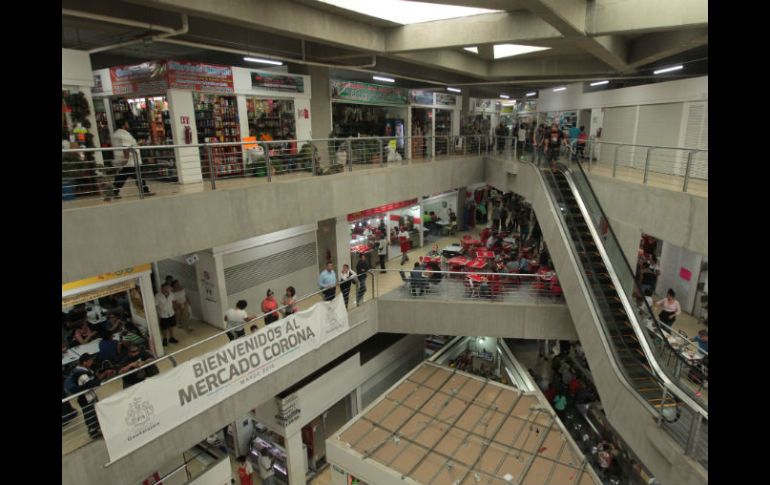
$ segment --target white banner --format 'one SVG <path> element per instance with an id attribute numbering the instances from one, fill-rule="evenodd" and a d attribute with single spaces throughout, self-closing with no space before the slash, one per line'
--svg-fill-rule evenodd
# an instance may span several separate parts
<path id="1" fill-rule="evenodd" d="M 222 401 L 346 331 L 350 327 L 342 295 L 338 294 L 332 302 L 317 303 L 309 309 L 289 316 L 234 341 L 219 349 L 183 363 L 171 370 L 137 384 L 96 404 L 96 412 L 107 447 L 110 461 L 115 461 Z"/>

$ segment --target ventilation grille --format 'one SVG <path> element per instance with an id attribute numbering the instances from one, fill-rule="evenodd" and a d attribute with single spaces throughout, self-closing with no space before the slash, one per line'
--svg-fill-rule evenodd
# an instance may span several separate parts
<path id="1" fill-rule="evenodd" d="M 167 260 L 158 261 L 158 268 L 160 272 L 160 278 L 162 282 L 164 281 L 166 276 L 170 275 L 179 281 L 188 292 L 190 291 L 197 292 L 197 280 L 194 266 L 174 260 Z"/>
<path id="2" fill-rule="evenodd" d="M 684 145 L 688 148 L 695 148 L 704 150 L 708 150 L 708 113 L 706 103 L 692 103 L 689 106 Z M 691 177 L 694 178 L 708 180 L 708 153 L 704 152 L 696 152 L 692 158 Z"/>
<path id="3" fill-rule="evenodd" d="M 316 267 L 316 244 L 313 242 L 274 254 L 267 257 L 239 264 L 225 269 L 225 281 L 228 295 L 234 295 L 251 288 L 264 284 L 281 277 L 301 270 L 309 266 Z"/>

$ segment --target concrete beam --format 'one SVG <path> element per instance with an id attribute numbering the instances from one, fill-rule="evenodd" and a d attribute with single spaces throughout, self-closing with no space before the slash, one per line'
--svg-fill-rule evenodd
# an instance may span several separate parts
<path id="1" fill-rule="evenodd" d="M 62 280 L 66 282 L 205 249 L 292 227 L 303 225 L 396 201 L 407 200 L 428 193 L 437 193 L 483 181 L 484 166 L 483 157 L 470 156 L 454 159 L 348 172 L 334 175 L 281 181 L 279 177 L 271 183 L 255 183 L 249 186 L 185 194 L 62 210 Z M 124 249 L 118 252 L 114 251 L 115 246 Z M 277 210 L 279 199 L 283 209 Z M 196 224 L 184 223 L 195 219 Z"/>
<path id="2" fill-rule="evenodd" d="M 558 30 L 566 36 L 585 35 L 585 29 L 587 6 L 587 0 L 523 0 L 523 7 L 540 17 Z"/>
<path id="3" fill-rule="evenodd" d="M 708 44 L 708 29 L 693 29 L 691 30 L 666 32 L 662 33 L 648 34 L 634 40 L 629 47 L 629 65 L 634 68 L 646 65 L 654 62 L 703 45 Z"/>
<path id="4" fill-rule="evenodd" d="M 628 43 L 623 37 L 615 35 L 607 36 L 587 37 L 580 43 L 584 50 L 610 66 L 617 71 L 626 71 L 629 69 L 628 60 Z"/>
<path id="5" fill-rule="evenodd" d="M 474 56 L 470 56 L 452 49 L 435 50 L 416 52 L 404 52 L 390 55 L 390 57 L 416 63 L 422 66 L 430 66 L 467 75 L 472 75 L 484 78 L 488 75 L 489 66 L 489 62 Z"/>
<path id="6" fill-rule="evenodd" d="M 397 296 L 386 295 L 378 299 L 378 328 L 380 332 L 403 333 L 416 333 L 428 335 L 479 336 L 516 338 L 523 339 L 551 339 L 574 340 L 578 338 L 566 304 L 540 303 L 514 303 L 479 301 L 459 299 L 450 301 L 423 299 L 404 299 Z"/>
<path id="7" fill-rule="evenodd" d="M 382 52 L 385 47 L 385 37 L 381 29 L 376 29 L 360 22 L 314 8 L 284 0 L 261 0 L 258 5 L 251 0 L 229 0 L 225 2 L 218 2 L 214 9 L 210 0 L 129 0 L 135 3 L 182 12 L 198 16 L 222 21 L 244 26 L 306 39 L 374 52 Z"/>
<path id="8" fill-rule="evenodd" d="M 592 35 L 624 34 L 678 29 L 690 27 L 708 27 L 708 0 L 596 0 L 589 4 L 586 26 L 587 34 Z"/>
<path id="9" fill-rule="evenodd" d="M 544 58 L 499 60 L 491 63 L 488 72 L 490 78 L 501 78 L 532 77 L 536 76 L 545 77 L 551 76 L 555 77 L 576 76 L 610 73 L 612 69 L 602 62 L 593 58 L 565 57 L 542 57 Z"/>
<path id="10" fill-rule="evenodd" d="M 470 7 L 509 11 L 518 10 L 523 8 L 524 0 L 419 0 L 424 3 L 433 3 L 445 5 L 452 5 Z"/>
<path id="11" fill-rule="evenodd" d="M 451 47 L 460 47 L 491 43 L 528 43 L 561 37 L 559 31 L 540 18 L 528 12 L 518 11 L 519 12 L 484 14 L 468 17 L 409 25 L 386 30 L 385 51 L 390 52 L 400 52 Z"/>

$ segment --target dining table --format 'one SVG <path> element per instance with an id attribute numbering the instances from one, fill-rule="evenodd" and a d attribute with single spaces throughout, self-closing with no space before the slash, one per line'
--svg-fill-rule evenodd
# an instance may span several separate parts
<path id="1" fill-rule="evenodd" d="M 484 250 L 480 249 L 476 251 L 476 258 L 482 258 L 487 259 L 496 257 L 494 251 L 488 250 Z"/>
<path id="2" fill-rule="evenodd" d="M 474 270 L 480 270 L 485 268 L 487 264 L 487 263 L 486 259 L 478 258 L 466 263 L 466 268 L 468 268 Z"/>
<path id="3" fill-rule="evenodd" d="M 433 264 L 431 263 L 440 264 L 441 262 L 441 256 L 434 256 L 426 255 L 420 257 L 420 261 L 425 264 Z"/>
<path id="4" fill-rule="evenodd" d="M 442 250 L 442 256 L 449 258 L 457 256 L 461 254 L 463 250 L 462 246 L 458 244 L 454 244 L 446 246 Z"/>

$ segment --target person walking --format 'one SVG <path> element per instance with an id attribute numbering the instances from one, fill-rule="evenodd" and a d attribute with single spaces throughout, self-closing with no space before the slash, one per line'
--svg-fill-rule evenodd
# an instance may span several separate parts
<path id="1" fill-rule="evenodd" d="M 386 268 L 385 263 L 387 257 L 388 247 L 388 243 L 386 235 L 383 230 L 377 243 L 377 250 L 381 269 L 380 273 L 385 273 Z"/>
<path id="2" fill-rule="evenodd" d="M 248 304 L 246 300 L 239 300 L 236 304 L 235 308 L 228 309 L 224 316 L 224 320 L 227 325 L 228 331 L 227 335 L 230 341 L 234 340 L 245 335 L 245 329 L 243 328 L 243 324 L 252 320 L 256 317 L 252 316 L 249 316 L 245 310 Z"/>
<path id="3" fill-rule="evenodd" d="M 350 288 L 351 284 L 357 281 L 355 272 L 351 270 L 348 264 L 344 264 L 340 273 L 340 289 L 343 295 L 344 300 L 346 309 L 348 307 Z"/>
<path id="4" fill-rule="evenodd" d="M 194 331 L 190 322 L 190 311 L 191 303 L 186 294 L 186 290 L 185 289 L 178 280 L 173 280 L 172 287 L 174 299 L 174 308 L 177 319 L 177 324 L 180 328 L 185 329 L 189 332 Z"/>
<path id="5" fill-rule="evenodd" d="M 545 128 L 543 124 L 540 124 L 534 132 L 532 141 L 533 145 L 533 160 L 539 167 L 545 156 L 544 152 L 545 132 Z"/>
<path id="6" fill-rule="evenodd" d="M 163 346 L 179 343 L 177 339 L 174 338 L 173 329 L 176 325 L 175 304 L 174 306 L 175 299 L 170 286 L 164 283 L 161 287 L 161 291 L 155 295 L 155 303 L 159 319 L 160 327 L 163 334 Z"/>
<path id="7" fill-rule="evenodd" d="M 237 458 L 239 464 L 237 473 L 240 481 L 240 485 L 253 485 L 253 481 L 252 477 L 254 472 L 252 467 L 245 456 L 242 455 Z M 263 480 L 263 484 L 265 483 Z"/>
<path id="8" fill-rule="evenodd" d="M 410 248 L 410 238 L 408 233 L 402 225 L 398 234 L 399 243 L 402 255 L 401 263 L 402 267 L 405 262 L 409 261 L 408 252 Z"/>
<path id="9" fill-rule="evenodd" d="M 676 299 L 674 290 L 669 287 L 665 298 L 660 300 L 655 304 L 658 306 L 663 306 L 658 316 L 661 322 L 672 328 L 677 316 L 681 313 L 681 308 L 680 303 Z"/>
<path id="10" fill-rule="evenodd" d="M 359 260 L 356 266 L 356 272 L 358 276 L 358 287 L 356 295 L 356 306 L 360 305 L 363 301 L 367 288 L 366 284 L 369 271 L 370 271 L 370 266 L 364 254 L 359 254 Z"/>
<path id="11" fill-rule="evenodd" d="M 319 275 L 318 283 L 320 288 L 323 290 L 324 300 L 326 301 L 330 301 L 334 299 L 336 292 L 337 277 L 333 269 L 333 264 L 330 260 L 326 265 L 326 267 Z"/>
<path id="12" fill-rule="evenodd" d="M 547 155 L 546 160 L 550 162 L 552 172 L 556 171 L 557 164 L 559 157 L 559 152 L 562 146 L 566 144 L 563 133 L 555 122 L 551 127 L 551 131 L 545 139 L 545 146 Z"/>
<path id="13" fill-rule="evenodd" d="M 148 187 L 143 177 L 141 182 L 137 179 L 136 154 L 131 150 L 139 145 L 136 140 L 129 131 L 129 124 L 128 120 L 124 120 L 118 129 L 111 135 L 111 142 L 113 147 L 124 147 L 124 150 L 115 150 L 114 154 L 113 164 L 116 168 L 120 168 L 115 178 L 113 186 L 113 198 L 120 199 L 120 191 L 129 177 L 135 177 L 137 186 L 143 191 L 145 196 L 150 196 L 155 195 Z M 139 169 L 141 175 L 141 167 Z"/>
<path id="14" fill-rule="evenodd" d="M 519 159 L 523 158 L 525 149 L 526 148 L 527 130 L 526 124 L 520 123 L 518 129 L 518 138 L 517 136 L 518 141 Z"/>
<path id="15" fill-rule="evenodd" d="M 497 202 L 493 202 L 493 207 L 491 213 L 492 223 L 492 227 L 493 231 L 498 231 L 502 229 L 500 229 L 501 213 L 500 204 Z"/>
<path id="16" fill-rule="evenodd" d="M 264 320 L 266 325 L 268 325 L 278 320 L 279 320 L 278 303 L 274 296 L 274 292 L 270 289 L 267 289 L 266 295 L 261 304 L 261 310 L 265 315 Z"/>

